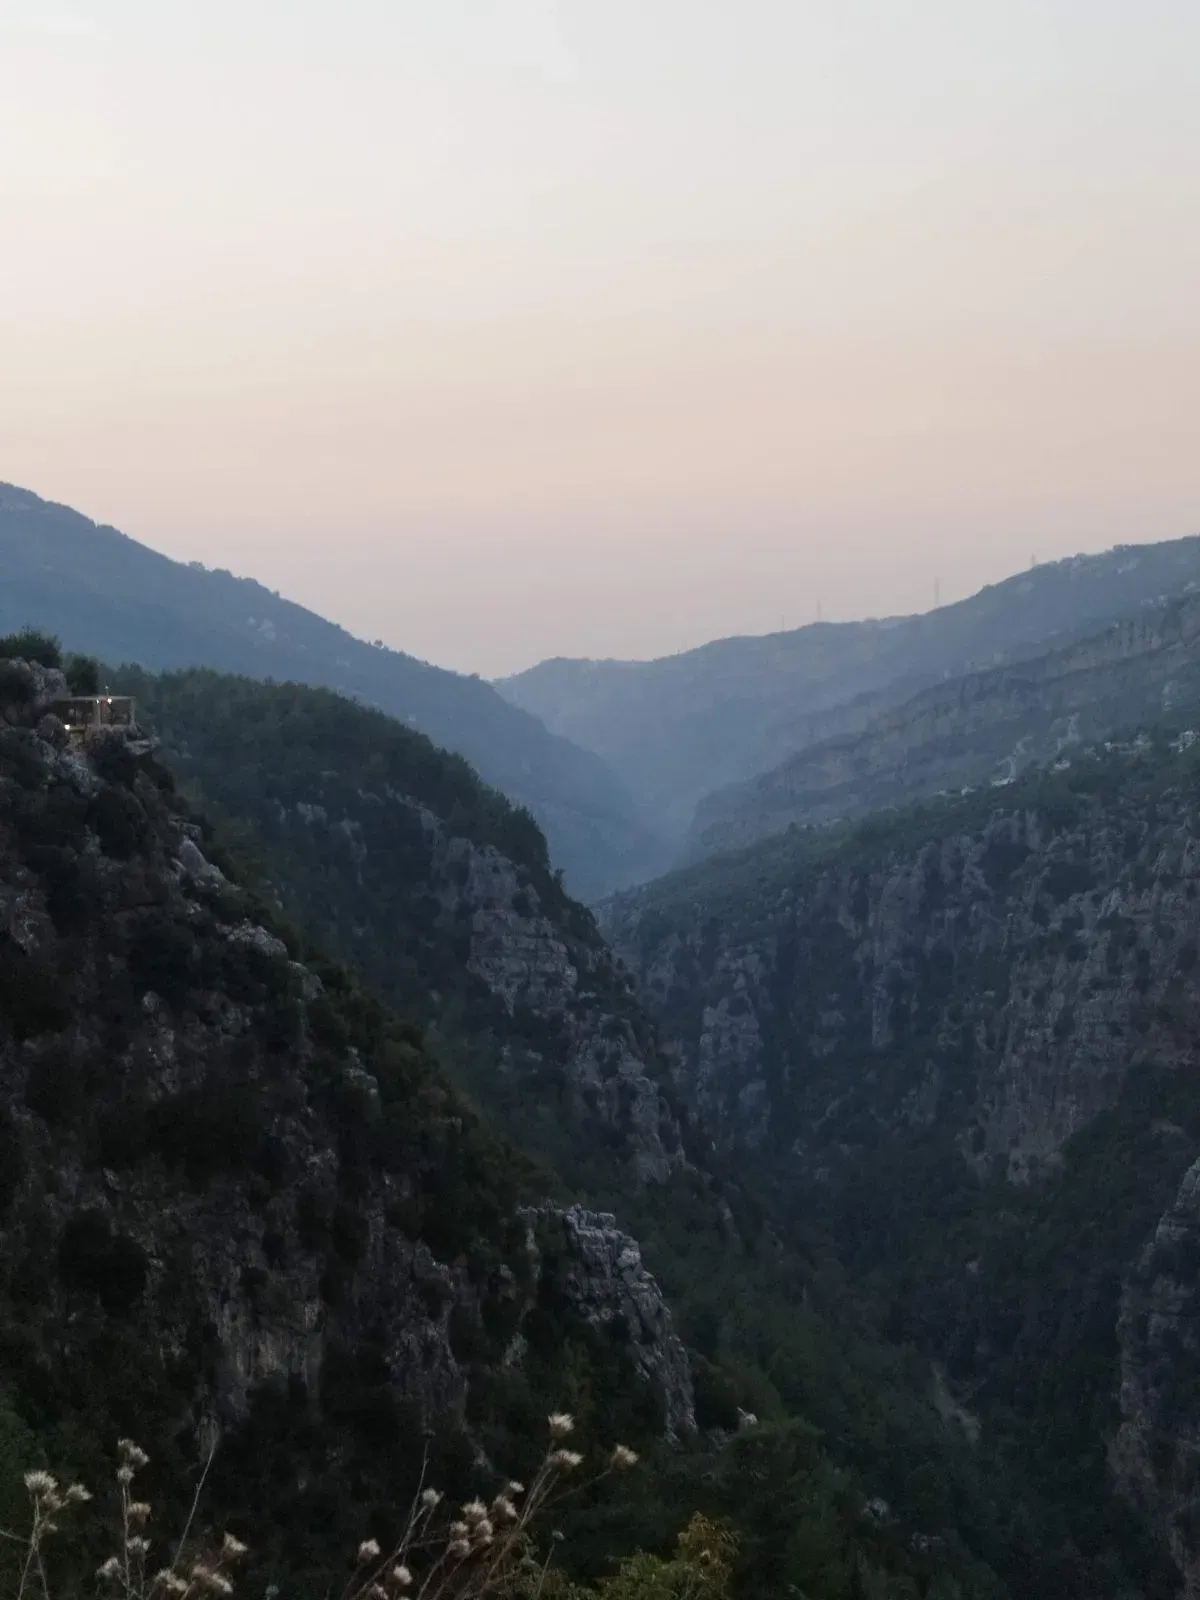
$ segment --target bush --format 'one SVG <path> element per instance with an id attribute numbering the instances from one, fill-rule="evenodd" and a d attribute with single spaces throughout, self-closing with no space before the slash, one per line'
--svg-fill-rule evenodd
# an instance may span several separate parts
<path id="1" fill-rule="evenodd" d="M 0 659 L 18 659 L 36 663 L 48 669 L 57 669 L 62 667 L 62 653 L 60 641 L 54 636 L 27 626 L 12 635 L 0 636 Z"/>
<path id="2" fill-rule="evenodd" d="M 94 658 L 80 655 L 73 655 L 67 660 L 66 671 L 67 683 L 72 694 L 83 696 L 99 695 L 100 691 L 100 673 L 99 664 Z"/>

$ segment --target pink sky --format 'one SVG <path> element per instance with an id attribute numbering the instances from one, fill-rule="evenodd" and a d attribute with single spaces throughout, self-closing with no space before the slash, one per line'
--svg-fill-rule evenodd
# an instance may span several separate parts
<path id="1" fill-rule="evenodd" d="M 0 11 L 0 476 L 71 504 L 167 552 L 248 573 L 368 635 L 460 669 L 498 674 L 550 654 L 644 655 L 811 619 L 928 607 L 936 577 L 947 600 L 1039 558 L 1200 531 L 1200 94 L 1200 8 L 1191 0 L 910 0 L 744 0 L 384 0 L 54 4 L 17 0 Z"/>

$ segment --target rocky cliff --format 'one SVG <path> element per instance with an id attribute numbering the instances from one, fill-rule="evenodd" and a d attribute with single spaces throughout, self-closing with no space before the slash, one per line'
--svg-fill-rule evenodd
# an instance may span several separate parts
<path id="1" fill-rule="evenodd" d="M 535 1446 L 511 1419 L 544 1412 L 564 1371 L 595 1388 L 594 1420 L 678 1435 L 692 1426 L 689 1367 L 660 1294 L 614 1221 L 560 1208 L 546 1198 L 557 1185 L 491 1136 L 450 1085 L 413 1028 L 398 1022 L 335 964 L 301 960 L 301 943 L 210 849 L 205 825 L 180 799 L 166 770 L 117 735 L 77 753 L 48 707 L 66 688 L 58 673 L 10 659 L 0 662 L 0 1375 L 42 1432 L 78 1458 L 119 1432 L 152 1439 L 179 1474 L 217 1436 L 225 1440 L 214 1485 L 227 1506 L 246 1493 L 258 1509 L 263 1543 L 281 1562 L 338 1560 L 353 1529 L 419 1472 L 427 1429 L 446 1487 L 465 1487 L 484 1456 L 516 1468 Z M 335 1462 L 350 1501 L 328 1477 Z"/>
<path id="2" fill-rule="evenodd" d="M 253 829 L 254 846 L 271 889 L 302 924 L 365 973 L 391 1001 L 446 1039 L 472 1093 L 508 1126 L 522 1147 L 535 1150 L 579 1187 L 626 1179 L 661 1184 L 686 1163 L 684 1120 L 649 1021 L 588 913 L 563 893 L 536 827 L 468 770 L 412 731 L 333 694 L 196 673 L 127 679 L 163 739 L 162 756 L 182 781 L 196 786 L 222 817 Z"/>
<path id="3" fill-rule="evenodd" d="M 1181 1066 L 1189 1059 L 1200 1023 L 1200 972 L 1194 971 L 1200 920 L 1196 803 L 1187 779 L 1155 796 L 1091 804 L 1078 793 L 1069 805 L 1000 806 L 980 827 L 958 832 L 948 811 L 945 832 L 908 851 L 857 861 L 852 848 L 712 919 L 703 904 L 661 937 L 654 936 L 652 889 L 626 913 L 618 901 L 610 925 L 673 1040 L 682 1080 L 727 1141 L 764 1147 L 806 1168 L 890 1134 L 896 1118 L 911 1128 L 953 1122 L 968 1157 L 1023 1175 L 1053 1162 L 1067 1140 L 1118 1097 L 1126 1077 L 1148 1062 Z"/>
<path id="4" fill-rule="evenodd" d="M 1200 1161 L 1190 1166 L 1175 1198 L 1136 1262 L 1123 1293 L 1118 1330 L 1121 1356 L 1120 1425 L 1111 1447 L 1113 1469 L 1128 1495 L 1139 1505 L 1168 1545 L 1184 1578 L 1183 1593 L 1190 1600 L 1200 1594 L 1200 1243 Z"/>
<path id="5" fill-rule="evenodd" d="M 1200 1392 L 1200 1352 L 1189 1325 L 1196 1284 L 1195 1162 L 1200 1155 L 1200 1088 L 1193 1070 L 1200 1034 L 1200 812 L 1195 749 L 1177 744 L 1078 759 L 1067 772 L 1031 774 L 1008 789 L 840 830 L 816 831 L 699 867 L 612 903 L 603 916 L 668 1037 L 679 1084 L 728 1153 L 759 1174 L 783 1230 L 828 1225 L 845 1265 L 885 1301 L 890 1330 L 946 1364 L 953 1390 L 979 1420 L 982 1438 L 1017 1461 L 1069 1538 L 1061 1553 L 1061 1592 L 1171 1593 L 1177 1580 L 1145 1570 L 1111 1577 L 1145 1536 L 1120 1527 L 1133 1505 L 1196 1593 L 1194 1393 Z"/>

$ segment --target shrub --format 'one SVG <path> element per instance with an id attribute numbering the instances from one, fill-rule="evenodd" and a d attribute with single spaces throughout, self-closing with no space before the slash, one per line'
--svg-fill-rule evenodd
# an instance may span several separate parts
<path id="1" fill-rule="evenodd" d="M 0 636 L 0 659 L 17 659 L 36 663 L 48 669 L 57 669 L 62 667 L 62 653 L 60 641 L 54 636 L 27 626 L 12 635 Z"/>
<path id="2" fill-rule="evenodd" d="M 66 674 L 68 686 L 72 694 L 83 696 L 98 695 L 100 691 L 100 673 L 99 664 L 94 658 L 80 655 L 73 655 L 67 659 Z"/>

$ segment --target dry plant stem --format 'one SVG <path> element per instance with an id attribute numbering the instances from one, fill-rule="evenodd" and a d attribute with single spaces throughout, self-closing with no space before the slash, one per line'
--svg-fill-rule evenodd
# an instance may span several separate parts
<path id="1" fill-rule="evenodd" d="M 431 1520 L 435 1507 L 422 1504 L 422 1498 L 426 1487 L 429 1459 L 429 1450 L 426 1444 L 420 1475 L 403 1533 L 391 1553 L 382 1557 L 370 1568 L 365 1576 L 355 1575 L 348 1581 L 341 1600 L 356 1600 L 378 1583 L 381 1577 L 395 1566 L 404 1563 L 406 1558 L 417 1545 L 417 1537 L 423 1525 Z"/>
<path id="2" fill-rule="evenodd" d="M 214 1441 L 197 1484 L 194 1496 L 182 1534 L 178 1542 L 170 1570 L 175 1573 L 178 1568 L 197 1513 L 200 1500 L 215 1457 L 217 1445 Z"/>
<path id="3" fill-rule="evenodd" d="M 38 1552 L 41 1536 L 41 1515 L 40 1508 L 35 1500 L 32 1526 L 27 1545 L 26 1553 L 18 1588 L 17 1600 L 24 1600 L 28 1587 L 31 1573 L 35 1563 L 40 1560 Z"/>

